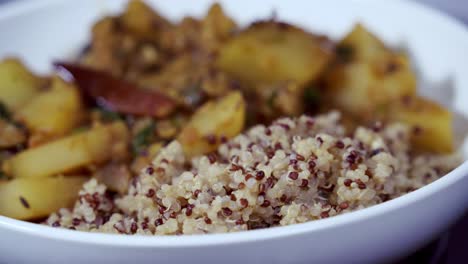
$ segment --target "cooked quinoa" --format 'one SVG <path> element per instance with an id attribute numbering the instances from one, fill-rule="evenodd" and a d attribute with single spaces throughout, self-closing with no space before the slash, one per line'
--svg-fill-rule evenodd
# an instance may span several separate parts
<path id="1" fill-rule="evenodd" d="M 359 127 L 352 133 L 347 133 L 340 123 L 340 115 L 337 111 L 313 118 L 305 115 L 298 118 L 285 118 L 277 120 L 269 126 L 258 125 L 220 146 L 217 152 L 188 160 L 184 155 L 180 144 L 176 140 L 163 148 L 154 160 L 132 182 L 126 195 L 110 194 L 104 185 L 92 179 L 85 183 L 73 210 L 63 209 L 51 215 L 46 221 L 48 225 L 85 231 L 128 234 L 162 235 L 220 233 L 287 225 L 321 219 L 357 210 L 387 201 L 417 189 L 437 179 L 457 166 L 460 161 L 457 155 L 411 154 L 409 148 L 410 129 L 401 124 L 376 125 L 370 128 Z"/>

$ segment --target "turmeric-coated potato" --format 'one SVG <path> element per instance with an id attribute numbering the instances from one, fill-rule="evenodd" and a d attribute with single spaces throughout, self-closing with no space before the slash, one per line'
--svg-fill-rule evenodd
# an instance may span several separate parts
<path id="1" fill-rule="evenodd" d="M 25 124 L 32 134 L 39 134 L 46 138 L 49 137 L 51 138 L 65 135 L 77 126 L 84 116 L 81 100 L 77 88 L 57 77 L 54 77 L 50 89 L 39 94 L 35 97 L 16 113 L 15 118 L 18 121 Z"/>
<path id="2" fill-rule="evenodd" d="M 245 102 L 240 92 L 236 91 L 229 94 L 215 101 L 208 102 L 198 109 L 184 128 L 178 138 L 184 149 L 184 152 L 190 157 L 207 153 L 215 150 L 219 145 L 223 138 L 228 139 L 238 135 L 243 129 L 245 121 Z"/>
<path id="3" fill-rule="evenodd" d="M 390 50 L 375 36 L 363 27 L 359 25 L 342 41 L 341 41 L 336 50 L 336 59 L 327 72 L 325 77 L 326 89 L 325 93 L 328 100 L 332 105 L 359 118 L 369 119 L 373 117 L 374 113 L 381 111 L 387 107 L 390 102 L 405 96 L 412 96 L 416 94 L 416 78 L 414 73 L 410 66 L 409 59 L 405 54 Z"/>
<path id="4" fill-rule="evenodd" d="M 82 176 L 54 176 L 56 177 L 38 178 L 23 178 L 0 182 L 0 215 L 22 220 L 30 220 L 39 219 L 47 216 L 51 213 L 55 212 L 61 208 L 71 207 L 78 197 L 78 193 L 84 182 L 89 178 Z"/>
<path id="5" fill-rule="evenodd" d="M 116 148 L 123 148 L 128 144 L 129 138 L 128 128 L 122 122 L 117 122 L 106 126 L 99 126 L 42 145 L 34 148 L 30 148 L 17 154 L 4 162 L 3 167 L 4 171 L 9 175 L 16 178 L 39 178 L 67 172 L 88 165 L 98 164 L 107 161 L 116 156 L 115 152 Z"/>
<path id="6" fill-rule="evenodd" d="M 221 48 L 218 63 L 221 69 L 249 84 L 254 85 L 258 83 L 274 83 L 278 81 L 295 81 L 302 85 L 316 79 L 328 63 L 332 56 L 329 41 L 319 37 L 288 24 L 276 22 L 260 22 L 254 24 L 227 43 Z"/>
<path id="7" fill-rule="evenodd" d="M 412 141 L 416 150 L 442 153 L 449 153 L 453 151 L 454 147 L 453 118 L 452 113 L 437 103 L 425 98 L 419 97 L 407 97 L 393 104 L 388 113 L 390 120 L 402 122 L 411 126 L 412 130 Z"/>
<path id="8" fill-rule="evenodd" d="M 6 105 L 10 111 L 14 111 L 22 106 L 37 94 L 46 81 L 30 72 L 20 60 L 11 58 L 7 58 L 0 62 L 0 102 Z"/>

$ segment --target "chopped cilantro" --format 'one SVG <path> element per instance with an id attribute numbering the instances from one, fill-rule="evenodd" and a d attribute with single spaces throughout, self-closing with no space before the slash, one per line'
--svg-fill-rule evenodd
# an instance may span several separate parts
<path id="1" fill-rule="evenodd" d="M 98 110 L 103 121 L 105 122 L 109 122 L 113 121 L 122 120 L 122 116 L 119 113 L 104 109 L 100 108 L 98 108 Z"/>
<path id="2" fill-rule="evenodd" d="M 147 148 L 154 138 L 155 123 L 151 122 L 148 126 L 139 131 L 133 138 L 131 143 L 134 154 L 140 154 L 143 150 Z"/>
<path id="3" fill-rule="evenodd" d="M 320 102 L 321 97 L 320 94 L 319 90 L 315 87 L 313 86 L 308 86 L 304 91 L 304 102 L 306 106 L 310 106 L 314 107 L 318 105 Z"/>

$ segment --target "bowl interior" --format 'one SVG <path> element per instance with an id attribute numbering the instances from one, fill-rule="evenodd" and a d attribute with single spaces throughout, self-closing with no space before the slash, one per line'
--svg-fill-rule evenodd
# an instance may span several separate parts
<path id="1" fill-rule="evenodd" d="M 463 143 L 468 129 L 468 104 L 464 103 L 468 100 L 468 54 L 465 49 L 468 45 L 468 34 L 464 27 L 452 20 L 430 9 L 405 1 L 332 0 L 328 1 L 315 0 L 311 1 L 282 1 L 278 0 L 256 1 L 239 0 L 237 1 L 219 1 L 228 14 L 241 24 L 245 25 L 260 18 L 269 18 L 275 11 L 279 19 L 301 26 L 317 33 L 325 34 L 334 39 L 339 39 L 350 30 L 355 23 L 361 22 L 391 46 L 404 49 L 408 52 L 419 75 L 419 88 L 422 93 L 450 107 L 456 112 L 455 129 L 459 142 Z M 117 12 L 125 6 L 126 0 L 84 0 L 80 1 L 64 0 L 47 0 L 45 1 L 25 1 L 0 10 L 0 30 L 3 41 L 0 42 L 0 58 L 11 55 L 19 56 L 36 71 L 42 73 L 49 72 L 53 60 L 73 57 L 89 39 L 89 32 L 92 25 L 100 16 Z M 165 1 L 147 0 L 164 15 L 174 20 L 178 20 L 185 15 L 202 16 L 213 1 L 207 0 L 188 1 L 180 0 Z M 283 228 L 284 232 L 275 232 L 286 235 L 292 229 L 329 227 L 355 214 L 355 219 L 369 214 L 372 209 L 376 214 L 380 210 L 388 210 L 402 205 L 411 198 L 402 197 L 395 201 L 346 215 L 313 223 Z M 0 222 L 13 228 L 19 224 L 22 230 L 33 230 L 35 225 L 12 220 L 0 217 Z M 446 179 L 431 184 L 434 188 L 425 192 L 437 191 Z M 61 229 L 58 234 L 69 234 L 76 233 Z M 34 232 L 42 233 L 48 227 L 41 227 Z M 407 196 L 423 198 L 425 193 Z M 467 144 L 463 144 L 464 153 L 468 153 Z M 459 173 L 457 177 L 465 177 Z M 95 236 L 103 235 L 89 234 Z"/>

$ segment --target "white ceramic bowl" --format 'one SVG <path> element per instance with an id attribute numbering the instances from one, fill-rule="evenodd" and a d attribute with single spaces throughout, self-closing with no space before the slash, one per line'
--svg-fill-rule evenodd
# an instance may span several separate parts
<path id="1" fill-rule="evenodd" d="M 79 232 L 59 229 L 0 217 L 0 262 L 15 263 L 27 262 L 84 263 L 150 263 L 361 263 L 395 259 L 419 247 L 445 229 L 464 213 L 468 207 L 468 163 L 466 162 L 440 180 L 407 195 L 367 209 L 323 220 L 290 226 L 229 234 L 159 237 L 123 236 Z M 329 0 L 303 1 L 223 1 L 224 9 L 242 23 L 269 16 L 274 8 L 283 20 L 338 38 L 351 28 L 355 22 L 361 21 L 389 44 L 408 48 L 424 82 L 423 92 L 444 102 L 460 113 L 468 114 L 468 34 L 465 28 L 452 19 L 415 3 L 404 1 Z M 48 0 L 44 1 L 23 1 L 0 9 L 0 57 L 8 55 L 19 55 L 36 70 L 44 72 L 50 70 L 50 63 L 53 59 L 71 56 L 86 40 L 93 21 L 103 14 L 120 10 L 125 1 L 109 0 L 85 0 L 79 1 Z M 172 18 L 178 18 L 185 14 L 202 15 L 205 11 L 210 1 L 153 1 L 162 12 Z M 458 132 L 463 132 L 464 124 L 457 121 Z"/>

